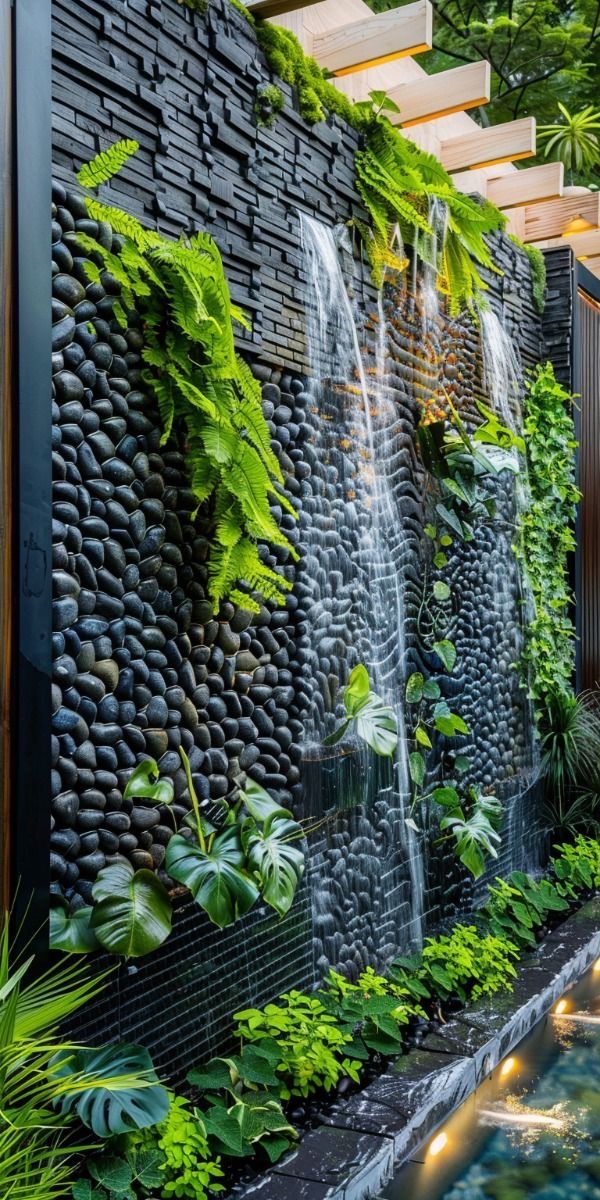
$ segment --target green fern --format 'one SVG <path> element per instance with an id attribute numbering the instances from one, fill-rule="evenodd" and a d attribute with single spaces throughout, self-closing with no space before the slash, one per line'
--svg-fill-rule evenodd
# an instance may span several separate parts
<path id="1" fill-rule="evenodd" d="M 96 188 L 120 172 L 129 159 L 139 150 L 139 143 L 134 140 L 128 139 L 116 142 L 106 150 L 99 153 L 89 162 L 82 165 L 77 174 L 77 179 L 80 185 L 87 188 Z"/>
<path id="2" fill-rule="evenodd" d="M 357 186 L 370 218 L 372 235 L 364 241 L 376 284 L 380 285 L 386 266 L 399 269 L 393 258 L 393 242 L 396 229 L 400 231 L 404 244 L 416 246 L 417 254 L 425 261 L 431 261 L 432 232 L 428 219 L 430 198 L 436 198 L 447 207 L 448 219 L 444 246 L 438 249 L 437 271 L 439 289 L 447 295 L 450 314 L 455 314 L 465 307 L 472 307 L 486 287 L 478 268 L 496 270 L 484 236 L 504 226 L 503 215 L 490 204 L 478 201 L 459 192 L 446 171 L 435 157 L 421 150 L 407 139 L 383 116 L 372 121 L 366 137 L 366 146 L 356 153 Z"/>
<path id="3" fill-rule="evenodd" d="M 271 448 L 269 430 L 262 411 L 261 390 L 250 369 L 236 353 L 232 321 L 246 324 L 244 313 L 232 303 L 218 247 L 206 232 L 173 241 L 144 228 L 137 219 L 91 198 L 87 201 L 90 217 L 110 224 L 121 241 L 120 250 L 108 250 L 87 235 L 77 234 L 82 248 L 88 255 L 86 270 L 95 283 L 101 281 L 103 271 L 109 271 L 121 286 L 121 303 L 116 299 L 112 307 L 118 320 L 127 322 L 125 309 L 136 309 L 144 321 L 143 380 L 156 399 L 162 424 L 162 444 L 170 438 L 175 422 L 183 425 L 190 487 L 213 535 L 208 567 L 210 596 L 216 611 L 224 598 L 255 612 L 264 601 L 282 604 L 291 583 L 265 563 L 263 544 L 280 547 L 292 559 L 298 555 L 272 515 L 271 506 L 278 505 L 295 515 L 295 509 L 285 492 L 282 471 Z"/>

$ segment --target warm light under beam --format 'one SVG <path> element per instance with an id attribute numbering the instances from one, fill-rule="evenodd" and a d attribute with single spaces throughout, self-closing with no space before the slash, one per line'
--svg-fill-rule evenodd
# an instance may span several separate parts
<path id="1" fill-rule="evenodd" d="M 565 999 L 561 999 L 555 1007 L 554 1011 L 557 1015 L 561 1015 L 567 1011 L 569 1007 L 568 1001 Z"/>
<path id="2" fill-rule="evenodd" d="M 504 1078 L 508 1076 L 515 1069 L 516 1065 L 516 1059 L 513 1057 L 508 1057 L 502 1064 L 499 1072 L 500 1078 Z"/>

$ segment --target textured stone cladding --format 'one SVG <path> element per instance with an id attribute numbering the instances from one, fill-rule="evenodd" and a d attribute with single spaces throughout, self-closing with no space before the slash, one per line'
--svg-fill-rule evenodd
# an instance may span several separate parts
<path id="1" fill-rule="evenodd" d="M 186 812 L 178 748 L 187 749 L 200 797 L 218 801 L 248 774 L 307 817 L 344 807 L 310 838 L 308 872 L 292 910 L 284 920 L 259 907 L 235 927 L 218 933 L 194 904 L 179 898 L 173 937 L 143 963 L 122 967 L 82 1033 L 143 1040 L 171 1072 L 220 1049 L 229 1037 L 231 1013 L 241 1006 L 263 1003 L 292 985 L 309 986 L 326 963 L 382 963 L 415 933 L 415 894 L 429 927 L 470 901 L 470 890 L 449 854 L 409 842 L 401 806 L 385 766 L 361 755 L 348 758 L 342 774 L 311 765 L 301 778 L 299 745 L 311 686 L 303 650 L 311 625 L 302 560 L 286 610 L 262 612 L 254 622 L 225 604 L 215 618 L 206 599 L 206 538 L 201 519 L 196 521 L 178 439 L 161 448 L 158 416 L 140 381 L 142 332 L 134 317 L 125 332 L 110 317 L 115 280 L 89 284 L 77 231 L 91 232 L 110 245 L 111 230 L 91 227 L 73 184 L 74 167 L 118 137 L 138 137 L 143 150 L 106 193 L 111 200 L 169 233 L 207 227 L 220 244 L 235 299 L 251 312 L 254 330 L 242 346 L 263 386 L 264 410 L 300 522 L 287 530 L 300 544 L 316 491 L 335 497 L 334 478 L 314 454 L 312 398 L 305 372 L 305 294 L 298 208 L 331 224 L 361 212 L 352 177 L 356 135 L 335 121 L 309 129 L 299 116 L 286 88 L 286 109 L 272 130 L 258 129 L 252 113 L 258 87 L 270 79 L 248 24 L 225 0 L 214 0 L 205 15 L 193 14 L 173 1 L 80 3 L 76 10 L 55 0 L 54 15 L 54 390 L 54 632 L 52 885 L 76 906 L 89 901 L 92 882 L 108 855 L 123 853 L 136 865 L 161 868 L 172 819 L 168 813 L 123 801 L 123 784 L 141 753 L 151 753 L 176 783 L 175 821 Z M 508 624 L 493 625 L 493 527 L 456 566 L 453 626 L 461 673 L 443 685 L 475 729 L 474 778 L 499 783 L 508 816 L 502 869 L 535 861 L 538 847 L 535 796 L 525 789 L 525 714 L 513 674 L 506 670 L 512 635 Z M 395 504 L 404 529 L 409 668 L 432 667 L 421 650 L 417 617 L 422 593 L 426 496 L 413 442 L 419 403 L 438 372 L 467 412 L 482 388 L 479 340 L 470 323 L 441 323 L 426 345 L 412 299 L 386 296 L 386 386 L 399 413 L 393 439 Z M 493 249 L 503 276 L 490 276 L 490 298 L 527 366 L 540 357 L 540 321 L 534 316 L 527 259 L 502 236 Z M 359 278 L 364 344 L 372 340 L 374 295 Z M 343 551 L 347 532 L 333 524 L 326 535 Z"/>

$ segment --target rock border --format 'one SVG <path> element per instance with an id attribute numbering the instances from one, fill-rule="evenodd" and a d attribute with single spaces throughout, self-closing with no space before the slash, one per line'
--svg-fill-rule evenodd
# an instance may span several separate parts
<path id="1" fill-rule="evenodd" d="M 319 1128 L 309 1132 L 294 1152 L 283 1159 L 269 1174 L 243 1191 L 243 1200 L 363 1200 L 377 1195 L 404 1161 L 448 1118 L 549 1011 L 554 1003 L 600 956 L 600 898 L 590 901 L 545 939 L 536 951 L 523 960 L 513 992 L 489 999 L 461 1011 L 437 1032 L 428 1036 L 421 1047 L 401 1058 L 361 1092 L 337 1103 Z"/>

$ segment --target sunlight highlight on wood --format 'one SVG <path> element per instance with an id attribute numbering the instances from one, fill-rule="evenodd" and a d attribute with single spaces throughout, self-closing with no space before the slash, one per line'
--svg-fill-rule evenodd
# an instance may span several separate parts
<path id="1" fill-rule="evenodd" d="M 499 208 L 510 208 L 525 205 L 535 205 L 561 197 L 563 193 L 564 179 L 564 165 L 556 162 L 519 170 L 509 175 L 503 175 L 489 180 L 487 188 L 487 198 Z"/>
<path id="2" fill-rule="evenodd" d="M 486 104 L 490 101 L 491 81 L 491 67 L 486 60 L 444 71 L 432 76 L 425 76 L 416 82 L 403 84 L 389 90 L 388 95 L 400 108 L 400 114 L 389 114 L 392 123 L 407 127 Z"/>
<path id="3" fill-rule="evenodd" d="M 473 132 L 441 141 L 440 159 L 445 168 L 450 171 L 460 171 L 466 168 L 473 169 L 505 162 L 515 161 L 536 155 L 536 123 L 534 118 L 529 117 L 486 128 L 474 127 Z"/>
<path id="4" fill-rule="evenodd" d="M 365 17 L 314 36 L 312 54 L 321 67 L 337 75 L 346 74 L 430 49 L 432 44 L 432 7 L 428 0 L 418 0 L 404 8 Z"/>

